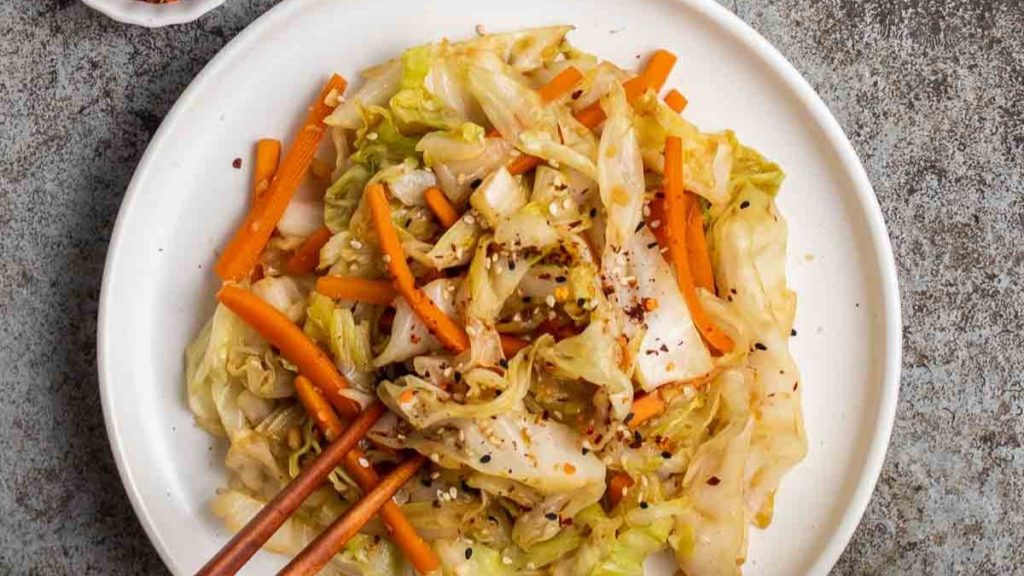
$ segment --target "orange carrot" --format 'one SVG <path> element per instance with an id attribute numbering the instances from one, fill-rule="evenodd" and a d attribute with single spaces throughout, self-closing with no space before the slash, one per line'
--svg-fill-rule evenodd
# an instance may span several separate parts
<path id="1" fill-rule="evenodd" d="M 260 255 L 308 169 L 325 132 L 323 120 L 334 108 L 324 101 L 332 94 L 340 94 L 346 88 L 346 80 L 335 74 L 322 90 L 311 107 L 306 119 L 281 164 L 268 190 L 262 194 L 232 238 L 216 263 L 215 272 L 225 281 L 238 280 L 246 276 L 257 262 Z"/>
<path id="2" fill-rule="evenodd" d="M 459 214 L 441 189 L 435 186 L 431 186 L 425 191 L 424 196 L 427 205 L 444 227 L 449 228 L 455 224 L 459 218 Z"/>
<path id="3" fill-rule="evenodd" d="M 434 552 L 423 540 L 395 502 L 386 502 L 379 512 L 381 518 L 389 528 L 393 539 L 416 569 L 423 575 L 439 567 L 439 560 Z M 332 442 L 343 433 L 344 429 L 341 421 L 309 379 L 301 375 L 295 379 L 296 391 L 301 402 L 327 439 Z M 358 447 L 353 447 L 343 460 L 343 464 L 348 472 L 364 492 L 371 491 L 381 480 L 372 465 L 363 465 L 368 463 L 366 456 Z"/>
<path id="4" fill-rule="evenodd" d="M 330 185 L 331 175 L 334 170 L 335 166 L 330 162 L 314 157 L 311 163 L 310 171 L 314 178 L 320 181 L 321 183 Z"/>
<path id="5" fill-rule="evenodd" d="M 688 101 L 677 89 L 672 89 L 664 96 L 664 101 L 675 113 L 680 113 L 684 110 L 688 103 Z"/>
<path id="6" fill-rule="evenodd" d="M 349 418 L 355 417 L 359 413 L 360 409 L 357 403 L 340 393 L 349 385 L 328 355 L 309 339 L 299 327 L 275 308 L 251 292 L 237 286 L 228 284 L 222 287 L 216 296 L 223 304 L 264 337 L 267 341 L 278 349 L 285 358 L 295 365 L 325 393 L 336 408 Z"/>
<path id="7" fill-rule="evenodd" d="M 314 384 L 302 374 L 294 379 L 294 384 L 297 396 L 314 422 L 321 430 L 328 441 L 332 442 L 341 435 L 344 429 L 342 422 L 326 400 L 316 389 Z"/>
<path id="8" fill-rule="evenodd" d="M 281 141 L 274 139 L 261 139 L 256 142 L 252 182 L 252 202 L 254 206 L 264 192 L 269 189 L 272 180 L 278 168 L 281 148 Z"/>
<path id="9" fill-rule="evenodd" d="M 543 102 L 548 103 L 557 99 L 567 93 L 583 79 L 583 74 L 575 67 L 569 66 L 561 72 L 554 78 L 537 90 Z"/>
<path id="10" fill-rule="evenodd" d="M 391 218 L 390 208 L 383 185 L 376 183 L 368 186 L 365 191 L 366 198 L 370 208 L 372 221 L 377 232 L 381 248 L 385 255 L 389 270 L 395 282 L 395 287 L 416 314 L 438 340 L 452 351 L 461 352 L 469 348 L 469 340 L 465 331 L 441 311 L 415 284 L 415 280 L 408 265 Z"/>
<path id="11" fill-rule="evenodd" d="M 702 211 L 696 198 L 691 195 L 692 199 L 686 221 L 686 242 L 687 256 L 696 286 L 715 293 L 715 285 L 713 268 L 711 262 L 704 229 L 704 221 Z"/>
<path id="12" fill-rule="evenodd" d="M 371 212 L 371 219 L 376 230 L 381 248 L 389 270 L 399 290 L 414 288 L 415 280 L 406 260 L 397 232 L 391 220 L 391 213 L 384 186 L 378 183 L 368 185 L 364 192 Z"/>
<path id="13" fill-rule="evenodd" d="M 333 299 L 349 300 L 374 304 L 384 306 L 390 305 L 398 295 L 396 288 L 386 281 L 370 280 L 356 277 L 328 276 L 317 278 L 316 291 Z"/>
<path id="14" fill-rule="evenodd" d="M 664 413 L 666 405 L 659 392 L 656 390 L 636 398 L 632 405 L 627 424 L 631 429 L 635 429 L 647 421 Z"/>
<path id="15" fill-rule="evenodd" d="M 733 346 L 731 339 L 712 322 L 700 304 L 689 262 L 686 244 L 686 218 L 693 199 L 684 193 L 682 177 L 682 144 L 679 137 L 670 136 L 666 138 L 664 181 L 665 195 L 665 225 L 670 258 L 675 270 L 678 285 L 687 305 L 694 323 L 705 340 L 716 350 L 723 353 L 729 352 Z"/>
<path id="16" fill-rule="evenodd" d="M 425 462 L 425 457 L 417 454 L 404 461 L 337 519 L 308 546 L 294 558 L 280 573 L 288 576 L 311 575 L 316 573 L 354 536 L 364 527 L 380 508 L 387 504 L 399 489 L 418 472 Z M 400 537 L 395 533 L 396 542 Z"/>
<path id="17" fill-rule="evenodd" d="M 530 345 L 530 342 L 521 339 L 514 336 L 502 334 L 500 336 L 501 346 L 503 353 L 506 358 L 511 358 L 521 350 Z"/>
<path id="18" fill-rule="evenodd" d="M 313 272 L 316 268 L 319 261 L 319 254 L 324 245 L 330 240 L 332 233 L 326 226 L 322 226 L 305 240 L 296 250 L 286 263 L 286 269 L 290 274 L 297 275 L 307 274 Z"/>
<path id="19" fill-rule="evenodd" d="M 676 56 L 664 50 L 659 50 L 649 59 L 645 68 L 640 74 L 624 83 L 623 86 L 628 102 L 633 103 L 649 89 L 660 90 L 676 61 Z M 606 115 L 598 100 L 574 114 L 575 119 L 585 126 L 593 130 L 606 120 Z M 540 164 L 544 160 L 531 156 L 520 156 L 506 167 L 512 175 L 525 173 Z"/>
<path id="20" fill-rule="evenodd" d="M 623 472 L 616 472 L 611 477 L 608 482 L 607 492 L 608 508 L 610 510 L 615 508 L 624 496 L 627 489 L 633 486 L 634 482 L 630 476 Z"/>

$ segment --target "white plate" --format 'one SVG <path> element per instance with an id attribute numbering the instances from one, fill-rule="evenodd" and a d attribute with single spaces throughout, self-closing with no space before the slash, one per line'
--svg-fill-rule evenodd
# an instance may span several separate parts
<path id="1" fill-rule="evenodd" d="M 88 6 L 119 22 L 153 28 L 190 22 L 221 5 L 225 0 L 179 0 L 170 3 L 158 4 L 137 0 L 81 0 Z"/>
<path id="2" fill-rule="evenodd" d="M 804 80 L 765 40 L 711 0 L 522 0 L 501 3 L 349 0 L 345 2 L 288 0 L 267 13 L 224 48 L 184 93 L 155 136 L 130 185 L 111 242 L 101 298 L 98 345 L 101 391 L 110 440 L 128 495 L 155 547 L 174 574 L 191 574 L 226 541 L 227 534 L 206 509 L 211 496 L 224 482 L 222 445 L 194 426 L 185 404 L 182 350 L 212 310 L 216 282 L 210 266 L 248 204 L 248 166 L 232 170 L 233 158 L 249 159 L 254 140 L 264 136 L 289 137 L 321 83 L 335 70 L 354 80 L 359 69 L 393 56 L 406 47 L 442 37 L 469 37 L 478 23 L 494 31 L 554 23 L 575 23 L 572 42 L 628 67 L 658 46 L 677 52 L 681 60 L 669 83 L 690 98 L 687 116 L 705 129 L 733 128 L 742 140 L 779 162 L 789 172 L 779 203 L 790 222 L 789 277 L 800 297 L 793 351 L 803 373 L 805 412 L 810 448 L 808 458 L 785 479 L 776 501 L 775 523 L 766 531 L 751 529 L 747 574 L 825 574 L 842 553 L 870 497 L 883 460 L 893 422 L 900 363 L 900 316 L 894 263 L 880 211 L 861 164 L 834 118 Z M 248 573 L 265 574 L 282 564 L 281 558 L 263 552 L 250 564 Z"/>

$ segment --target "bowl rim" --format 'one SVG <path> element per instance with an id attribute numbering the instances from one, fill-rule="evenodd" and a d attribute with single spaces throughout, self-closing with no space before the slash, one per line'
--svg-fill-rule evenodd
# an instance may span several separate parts
<path id="1" fill-rule="evenodd" d="M 884 317 L 884 355 L 878 411 L 861 474 L 842 519 L 808 571 L 812 574 L 825 574 L 835 565 L 852 537 L 867 507 L 881 473 L 895 422 L 902 363 L 902 321 L 900 297 L 895 259 L 879 202 L 865 170 L 851 142 L 823 100 L 794 66 L 759 33 L 728 9 L 713 0 L 669 0 L 684 4 L 720 25 L 725 32 L 760 55 L 792 90 L 797 99 L 822 129 L 825 137 L 837 154 L 846 173 L 851 179 L 870 234 L 873 257 L 878 266 L 881 307 Z M 168 113 L 147 147 L 126 190 L 111 236 L 103 274 L 97 324 L 97 364 L 101 400 L 108 437 L 120 477 L 135 513 L 165 565 L 171 570 L 175 565 L 170 551 L 157 533 L 129 464 L 125 458 L 121 432 L 111 408 L 112 389 L 110 335 L 114 328 L 107 325 L 111 310 L 117 303 L 113 301 L 111 285 L 116 272 L 121 246 L 131 240 L 125 236 L 126 222 L 140 200 L 139 188 L 153 164 L 153 159 L 167 143 L 169 128 L 192 106 L 200 86 L 216 76 L 251 40 L 304 8 L 307 1 L 292 0 L 277 4 L 251 23 L 217 53 L 191 82 Z M 88 4 L 148 4 L 137 0 L 82 0 Z M 179 0 L 209 5 L 202 13 L 220 4 L 224 0 Z"/>
<path id="2" fill-rule="evenodd" d="M 147 2 L 142 0 L 81 0 L 84 4 L 118 22 L 152 28 L 185 23 L 193 21 L 210 11 L 220 6 L 225 0 L 177 0 L 173 2 L 160 4 Z"/>

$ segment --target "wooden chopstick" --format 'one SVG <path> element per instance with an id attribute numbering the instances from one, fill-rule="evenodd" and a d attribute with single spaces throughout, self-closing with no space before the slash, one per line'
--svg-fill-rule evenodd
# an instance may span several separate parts
<path id="1" fill-rule="evenodd" d="M 279 572 L 279 576 L 303 576 L 315 574 L 330 561 L 333 556 L 372 518 L 377 510 L 390 501 L 393 496 L 423 465 L 426 459 L 422 455 L 416 454 L 403 462 L 389 474 L 374 488 L 344 513 Z"/>
<path id="2" fill-rule="evenodd" d="M 412 566 L 421 574 L 427 574 L 437 569 L 440 565 L 440 561 L 436 554 L 417 532 L 408 519 L 394 502 L 386 501 L 377 513 L 387 526 L 392 540 L 402 551 Z M 309 379 L 301 375 L 295 379 L 295 386 L 298 397 L 314 421 L 329 440 L 339 437 L 343 432 L 342 423 L 327 401 L 320 393 Z M 364 493 L 369 492 L 380 483 L 380 479 L 376 471 L 365 455 L 358 447 L 354 447 L 345 457 L 342 464 Z"/>
<path id="3" fill-rule="evenodd" d="M 269 503 L 209 561 L 197 572 L 196 576 L 225 576 L 235 574 L 262 546 L 295 511 L 308 496 L 323 483 L 330 472 L 336 468 L 387 410 L 380 402 L 374 402 L 363 411 L 337 439 L 326 447 L 322 453 L 307 466 Z"/>

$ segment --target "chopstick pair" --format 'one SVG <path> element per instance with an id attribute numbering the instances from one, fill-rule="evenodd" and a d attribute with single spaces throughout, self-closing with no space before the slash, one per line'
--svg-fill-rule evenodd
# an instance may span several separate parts
<path id="1" fill-rule="evenodd" d="M 254 517 L 212 558 L 197 572 L 197 576 L 223 576 L 235 574 L 262 546 L 298 508 L 311 493 L 324 483 L 327 477 L 356 447 L 359 442 L 387 410 L 381 403 L 375 402 L 369 406 L 315 459 Z M 416 455 L 405 460 L 371 489 L 365 492 L 363 498 L 341 515 L 280 572 L 281 576 L 314 575 L 367 523 L 377 511 L 388 504 L 393 496 L 424 464 L 426 458 Z"/>

